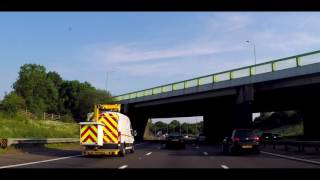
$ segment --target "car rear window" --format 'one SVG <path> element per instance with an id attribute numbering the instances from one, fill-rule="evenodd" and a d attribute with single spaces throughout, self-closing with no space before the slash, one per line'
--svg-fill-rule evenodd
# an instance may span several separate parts
<path id="1" fill-rule="evenodd" d="M 235 132 L 235 136 L 238 137 L 250 137 L 254 135 L 253 131 L 249 130 L 238 130 Z"/>

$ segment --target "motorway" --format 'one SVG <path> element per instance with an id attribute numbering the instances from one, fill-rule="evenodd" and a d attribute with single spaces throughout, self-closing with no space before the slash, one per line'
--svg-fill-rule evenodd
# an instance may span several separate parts
<path id="1" fill-rule="evenodd" d="M 283 158 L 268 154 L 262 153 L 258 155 L 251 154 L 243 155 L 223 155 L 221 152 L 221 147 L 217 145 L 202 145 L 188 144 L 185 149 L 166 149 L 164 145 L 160 143 L 144 142 L 136 145 L 136 151 L 132 154 L 128 153 L 125 157 L 112 157 L 108 156 L 96 157 L 85 157 L 81 156 L 81 150 L 77 147 L 66 149 L 41 148 L 25 150 L 23 152 L 4 154 L 0 154 L 0 169 L 7 168 L 106 168 L 119 169 L 142 168 L 216 168 L 223 169 L 246 168 L 320 168 L 320 165 Z"/>

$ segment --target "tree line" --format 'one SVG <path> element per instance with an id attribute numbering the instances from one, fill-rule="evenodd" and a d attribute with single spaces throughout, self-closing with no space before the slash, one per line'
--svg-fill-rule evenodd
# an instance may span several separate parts
<path id="1" fill-rule="evenodd" d="M 9 115 L 15 115 L 19 109 L 24 109 L 26 108 L 31 112 L 39 116 L 44 112 L 65 115 L 65 117 L 69 117 L 79 122 L 85 119 L 87 113 L 92 111 L 94 104 L 110 102 L 113 99 L 109 91 L 97 89 L 88 82 L 80 82 L 77 80 L 63 80 L 57 72 L 53 71 L 48 72 L 44 66 L 36 64 L 24 64 L 20 69 L 17 80 L 12 84 L 13 91 L 6 93 L 1 103 L 1 109 Z"/>
<path id="2" fill-rule="evenodd" d="M 302 122 L 302 118 L 300 113 L 299 111 L 291 110 L 290 111 L 286 111 L 270 112 L 262 112 L 260 116 L 254 119 L 253 126 L 254 128 L 267 129 L 271 129 L 285 125 L 301 123 Z"/>
<path id="3" fill-rule="evenodd" d="M 195 123 L 182 123 L 182 124 L 178 121 L 176 120 L 174 120 L 169 123 L 168 124 L 164 122 L 160 121 L 154 122 L 156 123 L 149 122 L 150 131 L 156 135 L 158 134 L 175 133 L 187 134 L 192 135 L 196 135 L 202 133 L 203 133 L 203 121 Z"/>

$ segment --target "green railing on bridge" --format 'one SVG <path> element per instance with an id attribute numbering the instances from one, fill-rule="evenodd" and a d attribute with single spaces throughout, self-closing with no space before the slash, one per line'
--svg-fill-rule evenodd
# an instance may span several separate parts
<path id="1" fill-rule="evenodd" d="M 153 95 L 192 87 L 196 87 L 202 85 L 215 83 L 234 79 L 243 77 L 252 76 L 265 73 L 277 71 L 285 69 L 297 67 L 316 63 L 320 63 L 320 50 L 311 52 L 294 56 L 284 58 L 262 63 L 254 65 L 231 70 L 208 75 L 195 78 L 165 85 L 143 90 L 125 94 L 115 97 L 115 100 L 118 101 L 126 100 L 136 98 Z"/>

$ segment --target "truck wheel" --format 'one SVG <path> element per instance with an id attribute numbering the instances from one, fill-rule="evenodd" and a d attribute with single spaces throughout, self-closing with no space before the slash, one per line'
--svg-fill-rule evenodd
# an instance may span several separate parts
<path id="1" fill-rule="evenodd" d="M 135 149 L 134 144 L 132 145 L 132 149 L 129 150 L 131 151 L 129 152 L 134 153 Z"/>
<path id="2" fill-rule="evenodd" d="M 119 154 L 121 157 L 124 157 L 126 154 L 125 144 L 121 145 L 120 149 Z"/>

